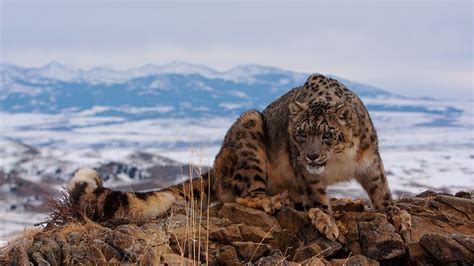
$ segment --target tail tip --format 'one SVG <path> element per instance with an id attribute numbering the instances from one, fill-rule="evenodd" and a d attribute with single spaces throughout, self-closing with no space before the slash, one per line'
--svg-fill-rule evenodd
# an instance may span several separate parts
<path id="1" fill-rule="evenodd" d="M 87 186 L 94 187 L 99 187 L 103 185 L 102 179 L 101 179 L 99 175 L 94 169 L 86 168 L 80 168 L 75 174 L 69 182 L 68 187 L 69 190 L 73 190 L 76 185 L 81 183 L 85 183 L 89 185 Z"/>

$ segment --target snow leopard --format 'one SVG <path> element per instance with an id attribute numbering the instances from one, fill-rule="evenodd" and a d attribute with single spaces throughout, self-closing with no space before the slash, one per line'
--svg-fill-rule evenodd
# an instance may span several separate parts
<path id="1" fill-rule="evenodd" d="M 131 219 L 150 219 L 165 213 L 175 201 L 192 195 L 197 198 L 202 197 L 211 202 L 233 202 L 273 214 L 285 206 L 290 206 L 306 211 L 313 225 L 331 241 L 339 237 L 340 231 L 333 217 L 326 187 L 336 183 L 353 180 L 357 181 L 367 193 L 374 209 L 388 214 L 399 231 L 411 229 L 411 217 L 406 211 L 399 208 L 393 202 L 380 154 L 377 135 L 369 114 L 361 99 L 338 80 L 319 74 L 312 74 L 303 85 L 292 89 L 272 103 L 262 111 L 250 110 L 240 115 L 227 132 L 213 165 L 208 172 L 196 178 L 159 191 L 143 192 L 123 192 L 105 188 L 99 174 L 93 170 L 85 169 L 79 170 L 70 182 L 68 186 L 72 200 L 85 210 L 96 220 L 104 220 L 120 217 L 127 217 Z"/>

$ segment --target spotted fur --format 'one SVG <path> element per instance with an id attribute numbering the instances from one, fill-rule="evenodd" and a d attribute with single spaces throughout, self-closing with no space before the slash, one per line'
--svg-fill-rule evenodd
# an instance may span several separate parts
<path id="1" fill-rule="evenodd" d="M 91 169 L 80 169 L 69 182 L 68 187 L 71 202 L 80 208 L 82 212 L 95 221 L 105 221 L 115 219 L 128 218 L 136 221 L 140 221 L 156 217 L 168 210 L 172 203 L 176 200 L 177 196 L 169 191 L 157 192 L 126 192 L 116 191 L 103 187 L 103 183 L 97 172 Z"/>
<path id="2" fill-rule="evenodd" d="M 331 216 L 331 210 L 326 190 L 327 186 L 342 181 L 355 180 L 359 182 L 368 194 L 375 209 L 388 212 L 399 230 L 409 229 L 411 225 L 410 216 L 405 212 L 400 210 L 392 203 L 392 199 L 378 149 L 378 139 L 368 113 L 361 100 L 341 83 L 334 79 L 318 74 L 310 76 L 303 86 L 291 90 L 272 103 L 262 112 L 251 110 L 243 113 L 235 122 L 228 131 L 211 170 L 200 178 L 195 179 L 159 192 L 150 192 L 146 194 L 114 191 L 104 188 L 96 173 L 88 171 L 85 179 L 82 173 L 73 178 L 73 190 L 79 197 L 82 205 L 95 210 L 97 218 L 106 219 L 116 216 L 147 218 L 163 213 L 178 198 L 194 194 L 195 197 L 210 197 L 210 201 L 233 202 L 273 213 L 288 204 L 308 210 L 308 214 L 316 228 L 330 239 L 338 238 L 339 231 Z"/>

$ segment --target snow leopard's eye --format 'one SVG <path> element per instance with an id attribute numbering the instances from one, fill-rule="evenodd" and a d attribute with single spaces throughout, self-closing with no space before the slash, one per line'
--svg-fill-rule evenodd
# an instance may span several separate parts
<path id="1" fill-rule="evenodd" d="M 327 140 L 328 139 L 332 137 L 332 133 L 330 131 L 326 131 L 323 135 L 323 139 Z"/>
<path id="2" fill-rule="evenodd" d="M 307 136 L 305 132 L 300 128 L 297 130 L 297 136 L 301 138 L 306 138 Z"/>

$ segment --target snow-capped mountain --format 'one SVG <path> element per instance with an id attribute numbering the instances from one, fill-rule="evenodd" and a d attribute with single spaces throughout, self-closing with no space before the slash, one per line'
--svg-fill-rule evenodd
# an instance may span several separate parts
<path id="1" fill-rule="evenodd" d="M 11 65 L 1 65 L 2 85 L 0 89 L 0 110 L 10 112 L 58 113 L 71 110 L 80 111 L 94 109 L 97 115 L 110 115 L 140 118 L 144 117 L 189 117 L 234 116 L 249 108 L 262 109 L 269 103 L 290 89 L 303 84 L 308 74 L 255 65 L 238 66 L 224 72 L 219 72 L 205 66 L 180 62 L 160 66 L 148 65 L 138 68 L 120 71 L 107 68 L 95 68 L 88 70 L 72 68 L 54 62 L 39 68 L 23 68 Z M 363 98 L 387 99 L 392 98 L 403 99 L 403 97 L 375 87 L 343 79 L 337 78 Z M 429 112 L 434 111 L 421 105 L 394 106 L 390 104 L 370 103 L 367 108 L 380 110 Z M 438 111 L 456 112 L 457 110 L 444 107 L 438 105 Z"/>

